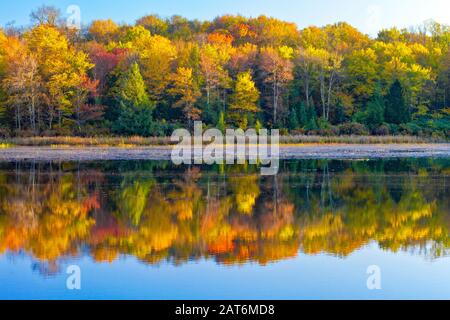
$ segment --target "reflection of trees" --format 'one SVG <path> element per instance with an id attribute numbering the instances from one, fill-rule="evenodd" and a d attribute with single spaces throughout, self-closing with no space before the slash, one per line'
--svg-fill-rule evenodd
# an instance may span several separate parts
<path id="1" fill-rule="evenodd" d="M 407 162 L 393 166 L 392 162 L 352 162 L 303 161 L 285 163 L 278 177 L 260 177 L 253 166 L 221 167 L 219 171 L 196 168 L 168 168 L 166 163 L 161 163 L 162 172 L 157 166 L 145 164 L 119 168 L 116 175 L 108 175 L 112 168 L 100 170 L 98 165 L 85 165 L 79 168 L 73 165 L 31 164 L 0 169 L 0 252 L 25 250 L 40 261 L 50 263 L 61 257 L 79 254 L 84 245 L 96 261 L 113 261 L 123 254 L 134 256 L 147 263 L 157 263 L 166 259 L 176 263 L 203 258 L 215 258 L 219 263 L 232 264 L 253 261 L 264 264 L 296 256 L 300 249 L 308 254 L 326 253 L 344 257 L 370 242 L 377 242 L 382 249 L 393 251 L 406 250 L 432 257 L 438 257 L 446 253 L 450 244 L 448 234 L 449 229 L 448 166 L 446 162 L 419 163 Z"/>
<path id="2" fill-rule="evenodd" d="M 6 194 L 2 194 L 1 213 L 0 253 L 6 250 L 17 251 L 23 249 L 31 253 L 37 258 L 43 260 L 54 260 L 60 256 L 77 253 L 80 242 L 88 238 L 90 229 L 95 221 L 88 217 L 88 213 L 96 204 L 95 200 L 85 194 L 84 190 L 78 189 L 76 183 L 77 177 L 71 173 L 66 173 L 61 176 L 57 173 L 42 179 L 33 164 L 29 170 L 28 180 L 25 182 L 19 172 L 16 183 L 8 183 Z"/>
<path id="3" fill-rule="evenodd" d="M 308 208 L 301 214 L 300 224 L 304 226 L 302 234 L 303 249 L 308 253 L 326 252 L 342 256 L 348 255 L 370 241 L 376 241 L 384 249 L 393 251 L 406 250 L 415 247 L 424 248 L 431 242 L 443 244 L 448 242 L 448 213 L 449 203 L 445 194 L 449 192 L 444 181 L 445 177 L 440 177 L 439 184 L 434 181 L 439 173 L 435 172 L 430 176 L 423 176 L 423 169 L 414 173 L 414 167 L 410 169 L 412 175 L 391 172 L 386 176 L 382 168 L 374 168 L 362 167 L 359 162 L 356 168 L 348 168 L 339 174 L 334 176 L 331 188 L 328 192 L 334 199 L 334 203 L 324 206 L 322 185 L 312 192 L 307 200 L 301 199 L 297 206 Z M 319 172 L 312 179 L 322 180 L 325 173 Z M 443 253 L 436 250 L 427 253 L 432 256 L 438 256 Z"/>

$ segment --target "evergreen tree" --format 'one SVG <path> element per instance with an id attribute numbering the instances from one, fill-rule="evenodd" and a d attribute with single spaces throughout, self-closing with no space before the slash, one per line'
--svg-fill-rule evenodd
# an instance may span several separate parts
<path id="1" fill-rule="evenodd" d="M 396 80 L 392 85 L 386 98 L 386 102 L 385 117 L 386 122 L 394 124 L 398 124 L 407 123 L 410 119 L 410 112 L 405 100 L 402 86 L 399 80 Z"/>
<path id="2" fill-rule="evenodd" d="M 318 129 L 317 118 L 317 113 L 315 108 L 313 105 L 307 108 L 307 122 L 305 126 L 305 129 L 309 131 Z"/>
<path id="3" fill-rule="evenodd" d="M 299 124 L 298 117 L 296 109 L 297 108 L 293 108 L 290 113 L 289 115 L 288 122 L 288 128 L 291 130 L 295 130 L 299 128 Z"/>
<path id="4" fill-rule="evenodd" d="M 307 108 L 306 108 L 304 103 L 301 103 L 299 108 L 298 117 L 299 121 L 299 125 L 302 127 L 306 126 L 306 125 L 308 121 L 308 117 Z"/>
<path id="5" fill-rule="evenodd" d="M 154 104 L 150 102 L 144 81 L 140 72 L 139 66 L 135 62 L 129 70 L 120 75 L 113 89 L 113 95 L 119 109 L 119 116 L 113 125 L 114 131 L 120 134 L 149 136 L 153 134 L 154 129 L 153 116 Z"/>
<path id="6" fill-rule="evenodd" d="M 385 107 L 385 103 L 384 98 L 381 91 L 381 87 L 378 85 L 371 100 L 368 102 L 367 106 L 366 117 L 365 122 L 368 127 L 372 130 L 380 126 L 384 121 Z"/>
<path id="7" fill-rule="evenodd" d="M 338 98 L 336 104 L 334 112 L 334 115 L 332 123 L 336 125 L 340 124 L 345 122 L 345 115 L 344 108 L 344 104 L 341 98 Z"/>

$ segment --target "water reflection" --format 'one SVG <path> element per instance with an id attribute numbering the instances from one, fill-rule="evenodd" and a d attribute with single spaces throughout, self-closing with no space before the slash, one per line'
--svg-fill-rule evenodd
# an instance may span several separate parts
<path id="1" fill-rule="evenodd" d="M 449 248 L 450 206 L 450 159 L 431 160 L 430 159 L 349 162 L 335 161 L 287 161 L 283 163 L 279 175 L 275 177 L 260 177 L 258 168 L 253 166 L 175 167 L 166 162 L 37 163 L 0 163 L 0 253 L 24 253 L 32 256 L 36 263 L 35 267 L 45 274 L 58 272 L 58 261 L 70 257 L 77 257 L 88 254 L 97 262 L 112 262 L 124 255 L 131 255 L 148 264 L 156 264 L 166 261 L 176 264 L 207 258 L 226 265 L 254 262 L 263 265 L 296 256 L 300 251 L 309 254 L 325 253 L 343 258 L 374 240 L 383 249 L 393 252 L 406 251 L 429 258 L 443 257 Z"/>

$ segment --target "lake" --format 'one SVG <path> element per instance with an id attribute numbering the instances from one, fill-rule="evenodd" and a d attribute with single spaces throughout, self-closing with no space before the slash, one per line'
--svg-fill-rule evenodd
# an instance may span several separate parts
<path id="1" fill-rule="evenodd" d="M 247 165 L 223 166 L 175 166 L 167 161 L 38 161 L 0 162 L 0 299 L 395 299 L 450 299 L 450 158 L 356 160 L 282 160 L 278 176 L 264 177 L 257 166 Z M 79 270 L 80 290 L 70 290 L 67 283 L 74 266 Z"/>

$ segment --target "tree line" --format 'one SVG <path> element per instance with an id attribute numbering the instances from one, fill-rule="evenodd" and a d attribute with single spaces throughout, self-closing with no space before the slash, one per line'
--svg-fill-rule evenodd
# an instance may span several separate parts
<path id="1" fill-rule="evenodd" d="M 427 22 L 418 27 L 400 30 L 396 28 L 381 30 L 376 38 L 371 38 L 344 22 L 321 27 L 311 26 L 300 30 L 295 24 L 264 16 L 255 18 L 227 15 L 208 21 L 188 20 L 178 15 L 165 19 L 155 15 L 143 16 L 134 25 L 118 24 L 111 20 L 97 20 L 80 30 L 65 27 L 58 10 L 52 7 L 41 7 L 31 14 L 32 25 L 26 28 L 8 27 L 0 31 L 0 136 L 117 135 L 167 136 L 177 127 L 191 127 L 194 121 L 201 120 L 207 126 L 223 129 L 227 127 L 279 128 L 283 134 L 314 134 L 329 135 L 350 134 L 367 135 L 409 134 L 448 138 L 450 133 L 450 27 L 434 22 Z"/>

